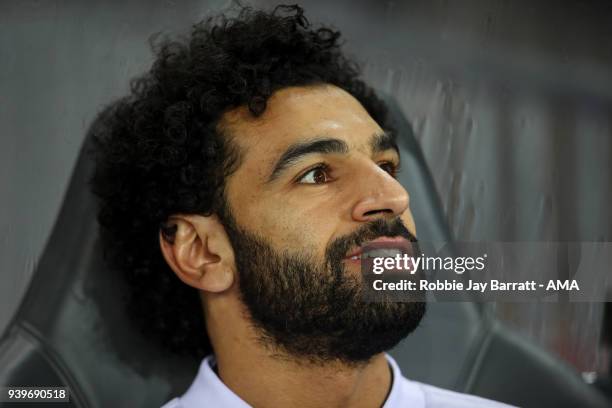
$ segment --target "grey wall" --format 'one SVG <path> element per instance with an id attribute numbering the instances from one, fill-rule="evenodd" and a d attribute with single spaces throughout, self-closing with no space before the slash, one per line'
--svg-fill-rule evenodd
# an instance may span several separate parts
<path id="1" fill-rule="evenodd" d="M 347 39 L 347 49 L 361 61 L 369 82 L 395 95 L 412 122 L 430 164 L 455 237 L 462 240 L 612 240 L 612 41 L 612 10 L 609 1 L 567 2 L 469 1 L 312 1 L 302 2 L 311 21 L 325 21 L 341 29 Z M 126 91 L 129 78 L 145 69 L 151 61 L 146 40 L 155 30 L 180 31 L 210 11 L 226 6 L 226 1 L 143 1 L 117 2 L 87 1 L 7 2 L 0 3 L 0 225 L 0 331 L 12 315 L 28 283 L 53 222 L 82 138 L 90 120 L 103 105 Z M 577 304 L 568 309 L 528 305 L 498 305 L 499 315 L 519 330 L 562 355 L 580 369 L 589 370 L 596 366 L 601 304 Z M 268 6 L 273 2 L 255 0 L 252 4 Z"/>

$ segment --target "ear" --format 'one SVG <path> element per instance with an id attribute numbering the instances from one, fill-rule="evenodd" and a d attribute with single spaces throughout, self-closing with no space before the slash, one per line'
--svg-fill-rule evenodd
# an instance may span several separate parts
<path id="1" fill-rule="evenodd" d="M 159 237 L 160 247 L 165 260 L 177 276 L 185 283 L 200 290 L 219 293 L 229 289 L 235 280 L 235 266 L 233 249 L 222 224 L 217 216 L 185 215 L 173 215 L 167 220 L 166 227 L 160 230 Z"/>

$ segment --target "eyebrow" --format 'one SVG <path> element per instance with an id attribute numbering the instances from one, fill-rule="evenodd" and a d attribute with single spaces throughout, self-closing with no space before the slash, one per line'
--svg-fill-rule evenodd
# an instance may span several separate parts
<path id="1" fill-rule="evenodd" d="M 374 134 L 371 140 L 371 148 L 374 153 L 377 153 L 392 149 L 396 151 L 399 156 L 399 147 L 398 147 L 395 134 L 393 132 L 385 131 L 385 132 Z"/>
<path id="2" fill-rule="evenodd" d="M 278 178 L 282 173 L 305 156 L 316 153 L 325 154 L 330 154 L 335 153 L 344 154 L 348 153 L 349 148 L 345 141 L 333 138 L 317 138 L 309 141 L 297 143 L 290 146 L 281 156 L 276 163 L 273 170 L 268 179 L 269 183 Z M 387 132 L 373 134 L 370 143 L 371 150 L 376 153 L 392 149 L 396 151 L 399 156 L 399 149 L 397 145 L 395 136 Z"/>

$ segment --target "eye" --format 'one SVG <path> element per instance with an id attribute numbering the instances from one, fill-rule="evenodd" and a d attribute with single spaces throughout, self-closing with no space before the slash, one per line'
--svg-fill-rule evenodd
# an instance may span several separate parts
<path id="1" fill-rule="evenodd" d="M 397 174 L 399 170 L 399 166 L 392 162 L 383 162 L 379 164 L 379 167 L 391 175 L 392 177 L 396 178 Z"/>
<path id="2" fill-rule="evenodd" d="M 323 165 L 314 168 L 310 170 L 301 176 L 297 181 L 298 183 L 309 184 L 323 184 L 331 180 L 330 179 L 327 166 Z"/>

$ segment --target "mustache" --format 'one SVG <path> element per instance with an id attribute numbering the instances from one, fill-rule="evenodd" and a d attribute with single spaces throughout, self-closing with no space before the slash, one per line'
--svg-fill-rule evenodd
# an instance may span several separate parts
<path id="1" fill-rule="evenodd" d="M 354 232 L 348 235 L 343 236 L 336 239 L 329 245 L 326 251 L 326 258 L 328 262 L 332 262 L 341 258 L 346 254 L 348 250 L 356 246 L 361 246 L 367 242 L 383 236 L 394 237 L 399 236 L 404 238 L 410 242 L 418 242 L 417 238 L 408 230 L 399 217 L 389 220 L 380 218 L 363 225 Z"/>

